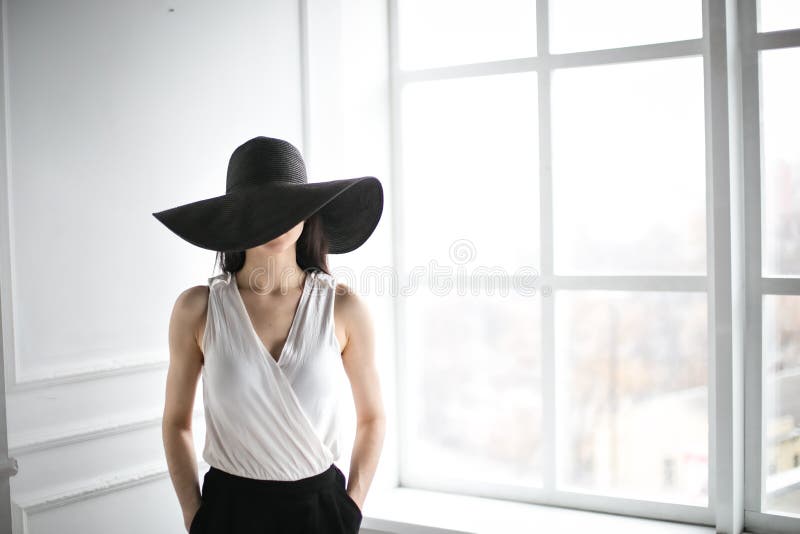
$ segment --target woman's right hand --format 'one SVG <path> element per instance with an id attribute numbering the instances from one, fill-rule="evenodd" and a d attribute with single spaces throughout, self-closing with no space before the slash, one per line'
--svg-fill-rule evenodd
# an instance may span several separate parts
<path id="1" fill-rule="evenodd" d="M 188 515 L 184 510 L 184 522 L 187 533 L 189 532 L 192 523 L 202 503 L 199 503 L 197 507 L 195 507 Z"/>

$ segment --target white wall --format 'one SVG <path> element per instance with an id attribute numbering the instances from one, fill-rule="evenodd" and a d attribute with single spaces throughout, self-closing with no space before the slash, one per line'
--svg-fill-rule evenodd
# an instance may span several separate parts
<path id="1" fill-rule="evenodd" d="M 207 1 L 3 0 L 5 112 L 0 114 L 8 142 L 0 150 L 8 163 L 0 171 L 0 292 L 10 455 L 19 461 L 19 473 L 10 479 L 16 533 L 82 532 L 184 532 L 180 510 L 166 470 L 160 426 L 167 364 L 167 326 L 174 299 L 184 288 L 205 282 L 212 273 L 213 253 L 186 244 L 152 217 L 154 211 L 224 193 L 226 164 L 234 147 L 257 134 L 286 138 L 305 152 L 311 181 L 366 175 L 381 177 L 387 194 L 384 218 L 370 242 L 354 253 L 330 259 L 333 266 L 388 265 L 391 209 L 385 67 L 386 26 L 384 2 L 303 0 L 236 0 L 223 3 Z M 393 367 L 390 299 L 374 298 L 380 365 L 388 373 Z M 202 396 L 198 386 L 195 441 L 198 458 L 202 447 Z M 388 379 L 383 390 L 389 404 L 394 394 Z"/>

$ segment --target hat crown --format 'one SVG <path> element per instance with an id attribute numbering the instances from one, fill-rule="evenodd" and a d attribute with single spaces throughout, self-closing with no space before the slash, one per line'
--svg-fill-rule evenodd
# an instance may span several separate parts
<path id="1" fill-rule="evenodd" d="M 306 169 L 302 156 L 297 148 L 287 141 L 281 139 L 259 136 L 247 141 L 235 149 L 230 158 L 227 171 L 226 194 L 230 192 L 251 186 L 272 183 L 289 183 L 300 184 L 307 183 Z"/>

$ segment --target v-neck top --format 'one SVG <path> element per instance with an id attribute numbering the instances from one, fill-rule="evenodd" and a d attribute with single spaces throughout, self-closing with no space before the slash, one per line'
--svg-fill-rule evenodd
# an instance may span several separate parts
<path id="1" fill-rule="evenodd" d="M 296 480 L 321 473 L 340 457 L 339 436 L 339 404 L 345 383 L 339 343 L 335 333 L 333 316 L 336 282 L 334 276 L 313 269 L 306 273 L 303 288 L 287 338 L 277 359 L 271 355 L 257 334 L 240 294 L 234 274 L 224 273 L 208 278 L 209 294 L 206 324 L 201 345 L 204 357 L 202 372 L 206 432 L 202 458 L 210 465 L 234 475 L 264 480 Z"/>

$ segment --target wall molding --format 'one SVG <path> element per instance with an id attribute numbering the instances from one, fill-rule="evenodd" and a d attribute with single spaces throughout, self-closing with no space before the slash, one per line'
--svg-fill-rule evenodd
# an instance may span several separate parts
<path id="1" fill-rule="evenodd" d="M 9 374 L 13 378 L 6 383 L 6 393 L 13 393 L 39 390 L 61 385 L 79 383 L 147 372 L 164 370 L 168 368 L 169 361 L 162 358 L 155 359 L 142 357 L 125 361 L 111 359 L 107 362 L 95 363 L 78 363 L 68 368 L 68 370 L 49 373 L 30 373 L 21 379 L 12 367 Z"/>
<path id="2" fill-rule="evenodd" d="M 46 511 L 159 480 L 168 476 L 169 472 L 165 460 L 142 465 L 130 470 L 119 471 L 109 475 L 90 479 L 86 482 L 56 488 L 55 491 L 34 491 L 16 495 L 11 499 L 13 532 L 17 534 L 28 533 L 28 515 Z M 121 434 L 158 425 L 162 422 L 162 415 L 139 414 L 126 420 L 94 423 L 79 429 L 48 431 L 24 435 L 17 443 L 11 443 L 10 454 L 17 456 L 29 453 L 50 450 L 64 446 Z M 10 457 L 5 463 L 0 463 L 0 474 L 7 473 L 9 477 L 16 474 L 17 460 Z M 193 410 L 192 419 L 204 416 L 204 408 Z M 200 471 L 208 470 L 208 465 L 201 458 L 197 464 Z"/>
<path id="3" fill-rule="evenodd" d="M 81 484 L 64 486 L 53 491 L 29 492 L 24 494 L 16 495 L 13 502 L 22 512 L 26 516 L 46 511 L 106 495 L 111 493 L 128 489 L 165 478 L 170 474 L 165 460 L 141 465 L 129 470 L 119 471 L 109 475 L 90 479 Z M 208 465 L 203 461 L 198 461 L 197 466 L 199 471 L 207 469 Z"/>
<path id="4" fill-rule="evenodd" d="M 119 420 L 107 420 L 97 421 L 78 428 L 36 431 L 19 435 L 19 439 L 9 441 L 9 455 L 16 456 L 55 449 L 72 444 L 114 436 L 155 426 L 160 425 L 162 421 L 162 414 L 139 414 Z M 204 417 L 204 408 L 193 410 L 192 419 Z"/>

